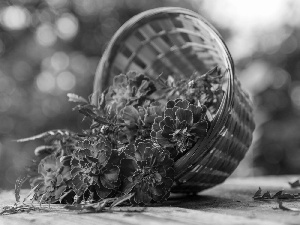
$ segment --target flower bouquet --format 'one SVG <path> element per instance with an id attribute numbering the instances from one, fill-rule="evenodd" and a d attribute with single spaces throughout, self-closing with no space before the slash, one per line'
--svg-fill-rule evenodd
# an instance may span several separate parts
<path id="1" fill-rule="evenodd" d="M 193 74 L 187 82 L 175 82 L 170 75 L 166 81 L 160 77 L 155 81 L 151 81 L 147 76 L 133 72 L 116 76 L 111 86 L 102 93 L 98 106 L 91 104 L 88 100 L 74 94 L 69 94 L 69 100 L 78 104 L 74 109 L 83 114 L 85 118 L 91 122 L 90 128 L 79 134 L 64 130 L 54 130 L 29 138 L 19 140 L 19 142 L 31 141 L 43 137 L 49 145 L 36 148 L 35 153 L 38 158 L 38 162 L 30 168 L 27 176 L 33 189 L 34 195 L 33 199 L 43 203 L 66 202 L 71 203 L 85 201 L 94 202 L 105 201 L 109 199 L 113 202 L 122 199 L 128 200 L 134 205 L 148 204 L 152 202 L 162 202 L 168 199 L 174 180 L 174 162 L 188 152 L 197 142 L 201 142 L 207 134 L 212 118 L 224 92 L 221 87 L 222 75 L 217 67 L 203 75 Z M 158 85 L 164 88 L 156 89 Z"/>
<path id="2" fill-rule="evenodd" d="M 254 126 L 249 98 L 242 90 L 238 81 L 234 76 L 232 59 L 224 43 L 216 31 L 199 15 L 186 9 L 176 8 L 161 8 L 147 11 L 133 18 L 123 25 L 114 36 L 103 55 L 97 71 L 94 86 L 94 93 L 89 101 L 72 93 L 68 95 L 70 101 L 78 104 L 74 109 L 80 112 L 91 123 L 89 129 L 83 130 L 80 134 L 65 130 L 53 130 L 31 138 L 18 140 L 22 142 L 44 137 L 47 145 L 38 147 L 35 151 L 37 158 L 34 164 L 29 167 L 26 175 L 17 180 L 16 197 L 19 201 L 19 188 L 28 177 L 32 188 L 33 199 L 43 203 L 52 203 L 57 202 L 74 204 L 75 209 L 90 209 L 101 212 L 108 204 L 112 207 L 120 204 L 147 205 L 153 202 L 162 202 L 168 199 L 170 192 L 181 192 L 194 193 L 223 182 L 234 170 L 244 156 L 251 142 Z"/>

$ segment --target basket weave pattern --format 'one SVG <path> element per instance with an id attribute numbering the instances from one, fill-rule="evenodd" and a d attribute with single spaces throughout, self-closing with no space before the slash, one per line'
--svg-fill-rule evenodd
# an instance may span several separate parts
<path id="1" fill-rule="evenodd" d="M 220 106 L 216 114 L 206 137 L 201 143 L 197 143 L 188 153 L 175 162 L 175 183 L 172 192 L 197 192 L 216 185 L 224 181 L 235 169 L 243 158 L 251 143 L 254 125 L 251 106 L 248 95 L 244 93 L 240 86 L 239 81 L 235 78 L 233 61 L 227 48 L 220 36 L 202 17 L 191 11 L 179 8 L 161 8 L 147 11 L 136 16 L 123 25 L 114 36 L 108 46 L 99 64 L 94 83 L 94 93 L 100 93 L 112 82 L 114 76 L 133 70 L 144 74 L 155 80 L 160 74 L 164 77 L 171 75 L 177 80 L 186 79 L 195 72 L 202 74 L 213 68 L 217 65 L 225 75 L 223 88 L 225 92 Z M 93 98 L 93 103 L 97 104 L 97 94 Z"/>

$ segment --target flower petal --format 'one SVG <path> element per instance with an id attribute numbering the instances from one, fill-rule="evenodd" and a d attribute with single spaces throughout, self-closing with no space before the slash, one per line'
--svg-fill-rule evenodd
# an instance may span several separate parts
<path id="1" fill-rule="evenodd" d="M 164 112 L 164 117 L 169 117 L 174 120 L 175 120 L 176 116 L 175 113 L 178 108 L 179 107 L 173 107 L 175 108 L 170 109 L 172 108 L 167 108 Z"/>
<path id="2" fill-rule="evenodd" d="M 182 109 L 178 109 L 176 112 L 176 117 L 180 122 L 185 121 L 189 124 L 192 125 L 193 121 L 193 115 L 191 111 L 189 110 Z"/>
<path id="3" fill-rule="evenodd" d="M 160 130 L 161 129 L 159 125 L 160 123 L 163 119 L 163 117 L 159 116 L 155 118 L 154 121 L 153 125 L 152 126 L 152 130 L 156 132 Z"/>
<path id="4" fill-rule="evenodd" d="M 168 101 L 167 106 L 167 108 L 173 108 L 175 105 L 175 101 L 171 100 L 172 101 Z"/>
<path id="5" fill-rule="evenodd" d="M 175 106 L 176 106 L 182 109 L 188 109 L 189 105 L 189 102 L 186 100 L 178 100 L 180 101 L 176 102 Z"/>

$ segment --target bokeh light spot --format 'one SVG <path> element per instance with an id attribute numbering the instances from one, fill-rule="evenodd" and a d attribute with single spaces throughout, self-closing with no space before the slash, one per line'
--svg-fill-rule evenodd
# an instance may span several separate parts
<path id="1" fill-rule="evenodd" d="M 31 21 L 29 12 L 24 8 L 20 6 L 14 5 L 15 6 L 10 6 L 5 8 L 1 13 L 1 23 L 6 27 L 9 29 L 14 30 L 18 30 L 23 29 L 30 25 L 30 23 Z"/>
<path id="2" fill-rule="evenodd" d="M 57 52 L 53 54 L 51 58 L 51 65 L 54 70 L 59 71 L 65 70 L 69 65 L 69 57 L 66 53 L 62 52 Z"/>
<path id="3" fill-rule="evenodd" d="M 253 94 L 255 94 L 263 91 L 269 87 L 273 80 L 272 76 L 272 72 L 270 66 L 264 62 L 256 61 L 257 62 L 252 62 L 246 69 L 242 71 L 241 76 L 239 77 L 241 82 L 246 90 Z"/>
<path id="4" fill-rule="evenodd" d="M 69 13 L 64 13 L 56 22 L 56 26 L 58 33 L 59 37 L 65 40 L 67 40 L 71 39 L 76 36 L 76 35 L 78 31 L 78 21 L 76 17 Z"/>
<path id="5" fill-rule="evenodd" d="M 57 76 L 57 85 L 60 89 L 64 91 L 68 91 L 74 88 L 74 87 L 76 83 L 76 79 L 74 75 L 70 72 L 69 71 L 65 71 L 61 73 Z"/>
<path id="6" fill-rule="evenodd" d="M 37 28 L 36 35 L 36 39 L 39 44 L 46 47 L 51 46 L 56 43 L 57 37 L 51 25 L 46 23 L 45 23 L 41 25 Z"/>
<path id="7" fill-rule="evenodd" d="M 43 92 L 52 92 L 55 88 L 55 79 L 52 73 L 51 73 L 47 71 L 44 71 L 40 74 L 39 74 L 36 80 L 36 84 L 39 90 Z"/>

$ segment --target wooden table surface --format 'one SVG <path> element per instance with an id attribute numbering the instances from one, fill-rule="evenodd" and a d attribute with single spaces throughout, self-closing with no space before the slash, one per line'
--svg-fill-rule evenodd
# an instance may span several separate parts
<path id="1" fill-rule="evenodd" d="M 294 176 L 276 177 L 236 178 L 231 178 L 221 185 L 209 190 L 203 192 L 196 196 L 174 196 L 166 203 L 161 206 L 155 207 L 148 207 L 142 212 L 128 212 L 126 207 L 117 208 L 112 212 L 85 214 L 80 214 L 66 210 L 60 205 L 51 205 L 50 209 L 17 214 L 0 216 L 0 225 L 9 225 L 13 224 L 28 225 L 26 224 L 47 225 L 109 225 L 127 225 L 131 224 L 154 225 L 162 224 L 167 225 L 191 224 L 195 225 L 204 224 L 202 225 L 219 224 L 229 225 L 242 224 L 261 225 L 300 224 L 300 213 L 278 209 L 278 204 L 274 202 L 253 201 L 252 196 L 260 186 L 264 192 L 268 190 L 273 194 L 278 191 L 283 189 L 287 192 L 292 193 L 300 192 L 300 190 L 291 189 L 287 181 L 296 181 L 300 176 L 298 177 Z M 5 205 L 10 205 L 14 203 L 14 196 L 12 191 L 2 191 L 0 194 L 0 205 L 1 209 Z M 283 203 L 285 206 L 300 208 L 300 200 Z"/>

